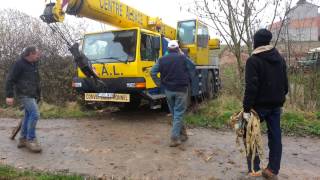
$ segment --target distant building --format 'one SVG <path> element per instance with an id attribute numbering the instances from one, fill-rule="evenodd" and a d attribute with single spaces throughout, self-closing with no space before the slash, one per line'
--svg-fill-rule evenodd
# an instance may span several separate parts
<path id="1" fill-rule="evenodd" d="M 286 40 L 289 38 L 290 41 L 320 41 L 320 15 L 318 10 L 319 6 L 308 2 L 305 0 L 299 0 L 295 7 L 290 10 L 287 21 L 284 22 L 283 25 L 280 36 L 279 35 L 279 40 Z M 274 39 L 277 38 L 282 23 L 281 21 L 273 24 L 271 30 L 273 34 Z"/>

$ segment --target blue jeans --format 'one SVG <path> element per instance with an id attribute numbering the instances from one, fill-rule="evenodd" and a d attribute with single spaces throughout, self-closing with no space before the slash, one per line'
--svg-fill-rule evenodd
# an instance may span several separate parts
<path id="1" fill-rule="evenodd" d="M 35 98 L 23 97 L 19 99 L 20 100 L 24 108 L 25 114 L 22 122 L 21 133 L 21 137 L 24 138 L 28 140 L 32 140 L 36 138 L 36 125 L 38 120 L 40 116 L 37 103 Z"/>
<path id="2" fill-rule="evenodd" d="M 269 154 L 269 162 L 267 167 L 272 170 L 273 174 L 278 174 L 280 169 L 281 158 L 282 154 L 282 150 L 281 131 L 280 124 L 281 108 L 275 108 L 273 109 L 255 109 L 256 111 L 259 115 L 261 121 L 266 121 L 267 127 L 268 140 Z M 254 170 L 256 171 L 260 170 L 259 163 L 260 165 L 260 160 L 258 156 L 256 156 L 254 160 Z M 248 163 L 248 167 L 250 173 L 251 170 L 251 157 L 247 157 Z"/>
<path id="3" fill-rule="evenodd" d="M 187 95 L 188 91 L 184 92 L 177 92 L 173 91 L 165 90 L 168 106 L 173 118 L 172 126 L 171 139 L 176 139 L 180 138 L 181 130 L 184 125 L 183 120 L 183 116 L 187 108 Z"/>

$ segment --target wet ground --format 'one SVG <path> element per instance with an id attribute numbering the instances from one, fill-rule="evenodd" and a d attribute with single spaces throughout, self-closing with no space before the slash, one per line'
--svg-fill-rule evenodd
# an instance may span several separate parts
<path id="1" fill-rule="evenodd" d="M 195 128 L 189 129 L 190 139 L 182 146 L 178 148 L 168 148 L 170 128 L 169 122 L 170 118 L 163 113 L 146 111 L 128 113 L 114 112 L 105 114 L 103 118 L 96 119 L 66 120 L 62 119 L 40 120 L 38 126 L 38 136 L 44 151 L 40 154 L 32 154 L 26 149 L 16 149 L 17 142 L 9 139 L 12 128 L 18 123 L 18 119 L 0 119 L 0 161 L 18 168 L 29 168 L 51 171 L 73 172 L 98 176 L 118 177 L 116 178 L 128 177 L 136 179 L 239 179 L 246 171 L 246 165 L 235 144 L 235 135 L 230 131 L 225 132 L 209 129 Z M 320 138 L 305 138 L 283 137 L 283 158 L 280 179 L 320 179 Z"/>

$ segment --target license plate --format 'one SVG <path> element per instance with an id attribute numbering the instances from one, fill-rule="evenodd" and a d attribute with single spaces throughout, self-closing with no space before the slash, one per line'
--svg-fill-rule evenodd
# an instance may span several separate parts
<path id="1" fill-rule="evenodd" d="M 114 102 L 130 102 L 130 94 L 126 94 L 108 93 L 85 93 L 85 101 L 97 101 Z"/>

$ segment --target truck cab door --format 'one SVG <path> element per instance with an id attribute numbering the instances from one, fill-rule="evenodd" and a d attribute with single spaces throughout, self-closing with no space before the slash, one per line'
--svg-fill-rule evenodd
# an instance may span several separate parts
<path id="1" fill-rule="evenodd" d="M 209 51 L 208 47 L 209 35 L 208 28 L 204 25 L 198 21 L 197 22 L 197 34 L 196 38 L 197 54 L 197 63 L 200 65 L 208 65 L 209 63 Z"/>
<path id="2" fill-rule="evenodd" d="M 156 86 L 151 77 L 150 72 L 150 71 L 152 67 L 156 62 L 160 55 L 161 48 L 160 37 L 159 35 L 148 34 L 146 33 L 141 33 L 140 48 L 140 50 L 139 55 L 140 53 L 141 67 L 142 73 L 146 80 L 146 88 L 152 88 L 156 87 Z"/>

